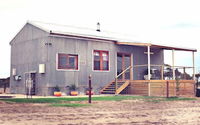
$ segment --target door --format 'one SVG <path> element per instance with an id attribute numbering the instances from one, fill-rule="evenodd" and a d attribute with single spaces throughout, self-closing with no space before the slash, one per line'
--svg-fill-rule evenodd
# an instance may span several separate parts
<path id="1" fill-rule="evenodd" d="M 31 77 L 32 83 L 31 93 L 32 95 L 36 95 L 36 73 L 31 73 Z"/>
<path id="2" fill-rule="evenodd" d="M 131 66 L 131 54 L 117 53 L 117 75 L 118 75 L 130 66 Z M 130 70 L 127 70 L 125 73 L 118 77 L 118 79 L 125 80 L 126 79 L 130 79 L 130 74 L 131 76 Z"/>
<path id="3" fill-rule="evenodd" d="M 27 95 L 35 95 L 36 93 L 36 73 L 25 73 L 25 90 Z"/>

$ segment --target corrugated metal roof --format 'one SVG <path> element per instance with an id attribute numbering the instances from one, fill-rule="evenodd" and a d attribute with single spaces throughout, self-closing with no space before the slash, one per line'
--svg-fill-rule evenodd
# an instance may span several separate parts
<path id="1" fill-rule="evenodd" d="M 77 36 L 76 37 L 88 38 L 105 40 L 114 41 L 118 44 L 125 45 L 144 46 L 150 46 L 165 49 L 171 49 L 187 51 L 197 51 L 196 49 L 192 48 L 178 47 L 165 45 L 159 44 L 154 44 L 149 42 L 145 42 L 148 40 L 142 40 L 142 39 L 135 36 L 134 37 L 123 34 L 116 33 L 112 32 L 104 31 L 99 32 L 95 29 L 85 28 L 73 26 L 56 24 L 40 22 L 38 21 L 28 21 L 27 23 L 31 24 L 51 34 L 56 35 L 64 35 L 73 37 Z"/>
<path id="2" fill-rule="evenodd" d="M 143 41 L 140 39 L 135 37 L 133 41 L 132 38 L 133 40 L 132 36 L 130 36 L 123 34 L 111 32 L 106 31 L 102 30 L 99 32 L 95 30 L 97 29 L 86 28 L 73 26 L 67 25 L 63 25 L 50 23 L 46 23 L 37 21 L 28 21 L 28 23 L 33 25 L 39 28 L 44 30 L 45 31 L 51 33 L 49 32 L 60 34 L 72 35 L 88 37 L 98 38 L 111 40 L 116 41 L 127 41 L 138 42 Z"/>

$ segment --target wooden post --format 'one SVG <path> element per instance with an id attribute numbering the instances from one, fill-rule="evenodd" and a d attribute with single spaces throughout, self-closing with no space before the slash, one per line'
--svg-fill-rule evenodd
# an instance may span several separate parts
<path id="1" fill-rule="evenodd" d="M 147 46 L 147 50 L 148 60 L 148 80 L 150 80 L 150 46 Z"/>
<path id="2" fill-rule="evenodd" d="M 174 48 L 172 51 L 172 66 L 173 76 L 173 80 L 175 80 L 175 75 L 174 62 Z"/>
<path id="3" fill-rule="evenodd" d="M 91 82 L 91 75 L 89 75 L 89 92 L 88 103 L 91 103 L 91 89 L 92 91 Z"/>
<path id="4" fill-rule="evenodd" d="M 161 69 L 161 80 L 165 79 L 164 78 L 164 66 L 162 64 Z"/>
<path id="5" fill-rule="evenodd" d="M 131 62 L 130 75 L 130 80 L 133 80 L 133 54 L 131 54 Z"/>
<path id="6" fill-rule="evenodd" d="M 193 80 L 195 80 L 195 57 L 194 52 L 192 52 L 193 62 Z"/>
<path id="7" fill-rule="evenodd" d="M 6 90 L 7 78 L 4 82 L 4 93 L 6 93 Z"/>
<path id="8" fill-rule="evenodd" d="M 133 80 L 133 65 L 130 69 L 130 80 Z"/>
<path id="9" fill-rule="evenodd" d="M 151 90 L 150 81 L 150 46 L 147 46 L 147 50 L 148 60 L 148 81 L 149 79 L 148 86 L 148 96 L 152 95 L 151 94 Z"/>
<path id="10" fill-rule="evenodd" d="M 117 78 L 115 78 L 115 94 L 117 94 Z"/>
<path id="11" fill-rule="evenodd" d="M 151 88 L 150 81 L 149 79 L 148 86 L 148 90 L 149 88 L 148 92 L 148 96 L 151 96 Z"/>
<path id="12" fill-rule="evenodd" d="M 193 80 L 195 80 L 195 58 L 194 51 L 192 52 L 193 64 Z M 194 84 L 194 95 L 195 95 L 197 90 L 195 89 L 197 89 L 198 85 L 198 80 L 197 82 L 197 86 L 196 88 L 196 84 Z"/>
<path id="13" fill-rule="evenodd" d="M 166 84 L 166 97 L 169 98 L 169 81 L 167 81 Z"/>

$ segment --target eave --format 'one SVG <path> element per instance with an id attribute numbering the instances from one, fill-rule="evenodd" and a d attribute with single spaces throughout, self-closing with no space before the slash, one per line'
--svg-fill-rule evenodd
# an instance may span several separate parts
<path id="1" fill-rule="evenodd" d="M 188 51 L 197 52 L 197 49 L 190 48 L 180 47 L 171 46 L 165 45 L 161 45 L 149 43 L 145 43 L 133 42 L 116 42 L 116 44 L 121 45 L 125 45 L 140 46 L 150 46 L 152 48 L 158 48 L 168 50 L 175 50 L 184 51 Z"/>

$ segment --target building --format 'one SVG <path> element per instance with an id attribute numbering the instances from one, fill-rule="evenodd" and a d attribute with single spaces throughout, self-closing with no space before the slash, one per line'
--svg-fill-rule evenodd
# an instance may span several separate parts
<path id="1" fill-rule="evenodd" d="M 9 85 L 10 80 L 9 76 L 8 78 L 0 78 L 0 93 L 9 93 L 9 89 L 10 83 Z"/>
<path id="2" fill-rule="evenodd" d="M 156 79 L 165 80 L 164 73 L 165 68 L 164 61 L 164 56 L 163 49 L 171 50 L 186 51 L 196 52 L 196 49 L 184 48 L 147 43 L 139 41 L 127 40 L 126 39 L 110 33 L 100 31 L 100 29 L 96 30 L 86 29 L 68 26 L 38 22 L 27 22 L 10 43 L 11 47 L 11 64 L 10 89 L 11 93 L 18 93 L 25 94 L 29 81 L 31 84 L 31 88 L 32 94 L 39 95 L 51 95 L 55 86 L 59 86 L 62 92 L 67 93 L 69 85 L 75 84 L 79 88 L 79 92 L 82 94 L 87 87 L 88 81 L 88 76 L 92 75 L 92 86 L 95 93 L 120 93 L 124 91 L 134 91 L 130 89 L 131 84 L 130 80 L 143 80 L 143 81 Z M 173 75 L 171 79 L 175 81 L 175 67 L 173 64 L 171 67 Z M 109 85 L 112 89 L 113 85 L 115 86 L 114 90 L 109 91 Z M 150 84 L 147 90 L 150 96 Z M 157 75 L 153 72 L 158 72 L 158 75 Z M 134 87 L 135 90 L 138 87 Z M 192 68 L 194 69 L 194 64 Z"/>

